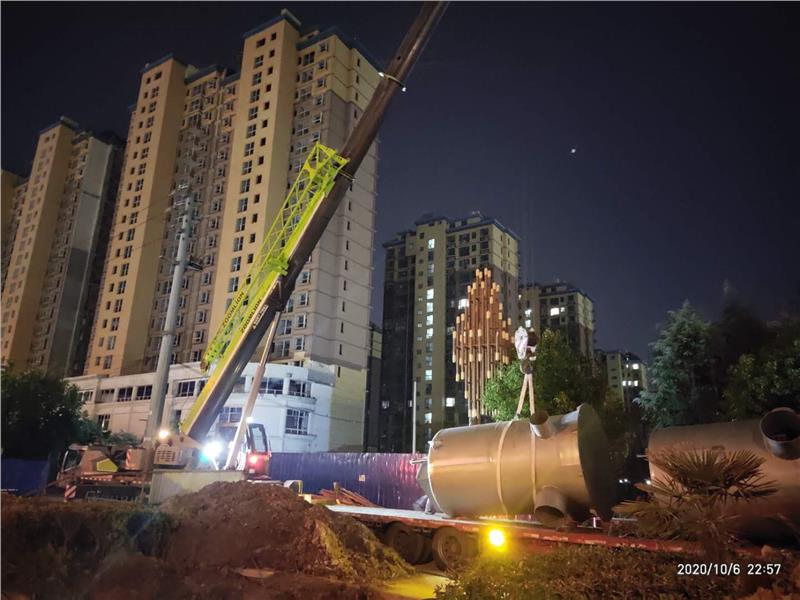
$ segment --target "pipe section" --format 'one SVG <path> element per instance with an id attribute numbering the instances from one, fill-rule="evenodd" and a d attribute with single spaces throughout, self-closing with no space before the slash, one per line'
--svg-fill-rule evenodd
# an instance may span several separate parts
<path id="1" fill-rule="evenodd" d="M 772 454 L 778 458 L 786 460 L 795 460 L 800 458 L 800 415 L 788 408 L 778 408 L 767 414 L 761 421 L 760 428 L 765 446 Z"/>
<path id="2" fill-rule="evenodd" d="M 778 489 L 774 494 L 749 501 L 732 501 L 723 508 L 724 514 L 731 517 L 733 527 L 741 534 L 754 540 L 768 540 L 793 539 L 800 527 L 800 460 L 794 458 L 797 447 L 799 415 L 793 410 L 788 408 L 779 408 L 769 413 L 762 419 L 692 426 L 673 427 L 654 431 L 650 438 L 648 453 L 656 453 L 671 449 L 682 449 L 699 451 L 710 450 L 729 452 L 740 450 L 749 450 L 765 461 L 761 468 L 765 481 L 771 482 Z M 650 468 L 651 479 L 669 480 L 666 474 L 651 463 Z"/>

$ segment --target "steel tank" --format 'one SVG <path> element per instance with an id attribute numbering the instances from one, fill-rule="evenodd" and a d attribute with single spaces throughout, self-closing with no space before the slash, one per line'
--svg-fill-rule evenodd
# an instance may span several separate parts
<path id="1" fill-rule="evenodd" d="M 674 427 L 657 430 L 651 435 L 648 449 L 648 453 L 658 453 L 667 450 L 717 450 L 725 452 L 748 450 L 765 460 L 761 468 L 765 481 L 771 481 L 778 490 L 774 494 L 750 501 L 734 501 L 727 504 L 723 513 L 732 518 L 732 525 L 741 534 L 753 539 L 766 540 L 796 538 L 800 533 L 800 415 L 790 408 L 780 408 L 770 412 L 764 418 L 743 421 L 691 426 Z M 650 463 L 651 479 L 669 479 L 663 471 Z"/>
<path id="2" fill-rule="evenodd" d="M 553 527 L 571 518 L 580 522 L 589 517 L 591 508 L 603 519 L 610 519 L 615 492 L 607 440 L 596 412 L 591 406 L 584 404 L 571 413 L 549 417 L 545 422 L 533 424 L 520 420 L 439 430 L 432 440 L 427 461 L 428 482 L 433 501 L 449 516 L 463 516 L 533 514 L 540 521 Z"/>

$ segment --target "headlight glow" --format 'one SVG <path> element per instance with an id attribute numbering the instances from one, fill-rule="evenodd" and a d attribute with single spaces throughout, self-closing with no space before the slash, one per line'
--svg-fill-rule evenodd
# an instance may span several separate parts
<path id="1" fill-rule="evenodd" d="M 205 445 L 203 451 L 203 455 L 209 459 L 212 460 L 216 459 L 222 451 L 222 444 L 218 441 L 211 441 Z"/>
<path id="2" fill-rule="evenodd" d="M 503 531 L 499 529 L 490 529 L 488 538 L 490 544 L 496 548 L 500 548 L 504 546 L 506 542 L 506 537 Z"/>

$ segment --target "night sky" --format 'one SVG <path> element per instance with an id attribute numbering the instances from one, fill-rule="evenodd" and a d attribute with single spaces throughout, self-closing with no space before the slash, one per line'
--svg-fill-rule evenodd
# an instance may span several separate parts
<path id="1" fill-rule="evenodd" d="M 708 318 L 716 317 L 723 303 L 723 284 L 726 280 L 765 317 L 773 317 L 800 292 L 800 12 L 798 4 L 638 4 L 452 3 L 409 82 L 409 91 L 395 100 L 382 129 L 375 265 L 374 320 L 381 323 L 383 243 L 427 211 L 456 218 L 477 209 L 504 222 L 522 238 L 523 274 L 538 281 L 568 280 L 589 293 L 595 301 L 598 346 L 644 353 L 666 311 L 689 299 Z M 336 25 L 365 44 L 383 65 L 418 10 L 414 3 L 3 3 L 2 8 L 2 168 L 27 173 L 39 130 L 64 114 L 97 131 L 111 129 L 124 135 L 138 86 L 139 68 L 169 52 L 199 67 L 214 63 L 238 67 L 242 33 L 275 16 L 286 5 L 306 25 Z"/>

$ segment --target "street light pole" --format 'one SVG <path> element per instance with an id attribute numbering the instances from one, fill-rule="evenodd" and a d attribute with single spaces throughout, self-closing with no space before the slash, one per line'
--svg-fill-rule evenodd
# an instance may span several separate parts
<path id="1" fill-rule="evenodd" d="M 417 418 L 416 414 L 417 410 L 417 382 L 415 378 L 412 385 L 412 453 L 416 453 L 417 449 L 416 436 L 417 438 Z"/>

